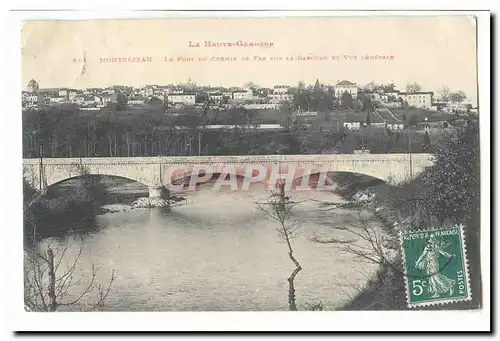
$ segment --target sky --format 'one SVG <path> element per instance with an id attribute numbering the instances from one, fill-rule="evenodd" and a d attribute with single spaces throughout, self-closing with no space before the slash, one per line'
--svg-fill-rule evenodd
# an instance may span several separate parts
<path id="1" fill-rule="evenodd" d="M 32 21 L 24 23 L 22 31 L 22 83 L 26 85 L 31 78 L 37 80 L 42 88 L 59 87 L 85 88 L 118 85 L 174 84 L 185 82 L 189 79 L 203 85 L 240 86 L 250 81 L 261 86 L 271 87 L 277 84 L 295 85 L 300 81 L 313 85 L 318 78 L 321 84 L 332 84 L 345 79 L 363 85 L 372 81 L 383 84 L 392 82 L 402 89 L 409 83 L 417 82 L 426 91 L 436 91 L 446 84 L 453 91 L 462 90 L 467 93 L 469 102 L 476 103 L 477 89 L 476 56 L 476 24 L 471 16 L 447 16 L 421 17 L 362 17 L 179 19 L 118 19 L 71 21 Z M 205 41 L 218 42 L 262 42 L 271 46 L 204 47 Z M 104 62 L 108 58 L 123 58 L 121 63 Z M 367 60 L 363 57 L 382 55 L 385 59 Z M 217 58 L 233 58 L 237 61 L 218 61 Z M 314 56 L 317 60 L 298 60 Z M 193 44 L 199 43 L 201 47 L 188 47 Z M 146 60 L 150 62 L 137 62 L 132 59 Z"/>

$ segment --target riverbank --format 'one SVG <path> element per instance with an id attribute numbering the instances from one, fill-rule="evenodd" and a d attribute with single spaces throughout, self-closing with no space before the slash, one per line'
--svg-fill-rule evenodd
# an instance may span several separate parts
<path id="1" fill-rule="evenodd" d="M 387 199 L 387 194 L 393 191 L 392 186 L 382 182 L 365 181 L 353 175 L 346 175 L 337 179 L 339 186 L 336 192 L 348 202 L 337 206 L 341 208 L 354 208 L 365 209 L 373 213 L 382 223 L 383 232 L 386 236 L 383 246 L 385 251 L 392 255 L 391 259 L 379 263 L 379 268 L 371 279 L 362 287 L 358 289 L 358 294 L 354 296 L 345 304 L 337 310 L 403 310 L 407 309 L 403 274 L 398 267 L 401 262 L 401 258 L 398 234 L 400 230 L 410 224 L 411 219 L 403 214 L 391 205 Z"/>
<path id="2" fill-rule="evenodd" d="M 417 178 L 411 182 L 396 187 L 388 186 L 383 186 L 369 190 L 373 198 L 363 203 L 364 207 L 374 210 L 376 214 L 384 223 L 386 230 L 390 235 L 392 243 L 390 248 L 396 251 L 395 257 L 388 262 L 381 264 L 376 274 L 352 300 L 343 306 L 340 310 L 407 310 L 405 280 L 402 265 L 402 258 L 398 233 L 401 231 L 421 228 L 428 229 L 440 224 L 431 222 L 425 211 L 412 208 L 413 204 L 412 199 L 419 196 L 423 190 L 421 184 L 421 179 Z M 471 230 L 480 225 L 479 212 L 475 212 L 466 223 L 465 238 L 467 246 L 467 255 L 469 263 L 469 268 L 471 283 L 472 300 L 448 304 L 446 309 L 477 309 L 481 306 L 479 294 L 481 283 L 479 260 L 479 252 L 480 246 L 479 239 Z M 420 307 L 421 310 L 435 310 L 444 309 L 441 305 Z M 367 194 L 365 190 L 359 190 L 358 195 Z"/>
<path id="3" fill-rule="evenodd" d="M 24 183 L 25 206 L 24 219 L 24 230 L 25 240 L 31 243 L 33 238 L 38 239 L 56 236 L 70 231 L 85 231 L 88 226 L 93 226 L 92 222 L 98 216 L 113 213 L 125 212 L 135 209 L 143 208 L 170 207 L 186 204 L 186 198 L 181 196 L 175 196 L 168 199 L 152 198 L 147 197 L 147 188 L 137 183 L 122 179 L 105 177 L 97 177 L 85 179 L 72 179 L 52 188 L 44 195 L 38 198 L 38 193 L 28 183 Z"/>

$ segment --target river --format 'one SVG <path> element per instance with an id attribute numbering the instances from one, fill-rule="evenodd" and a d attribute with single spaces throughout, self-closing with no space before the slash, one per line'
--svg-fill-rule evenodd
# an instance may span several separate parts
<path id="1" fill-rule="evenodd" d="M 205 188 L 188 195 L 186 204 L 170 208 L 138 209 L 115 213 L 107 213 L 96 217 L 93 228 L 82 235 L 68 237 L 70 247 L 64 258 L 70 260 L 77 254 L 81 244 L 83 248 L 74 276 L 75 283 L 81 282 L 70 290 L 68 299 L 78 294 L 89 280 L 93 262 L 98 270 L 97 281 L 105 285 L 113 269 L 116 277 L 103 310 L 112 311 L 197 311 L 288 310 L 288 278 L 295 267 L 288 256 L 286 243 L 280 239 L 276 230 L 277 224 L 255 206 L 255 201 L 265 201 L 265 194 L 242 191 L 215 193 Z M 358 221 L 358 211 L 336 208 L 330 204 L 345 202 L 341 197 L 325 192 L 295 192 L 292 199 L 298 203 L 293 212 L 300 230 L 296 237 L 291 241 L 295 256 L 303 268 L 295 280 L 297 305 L 300 311 L 307 304 L 321 302 L 325 310 L 333 310 L 340 307 L 361 290 L 379 267 L 345 251 L 346 240 L 363 246 L 362 241 L 349 231 L 334 229 Z M 62 238 L 46 238 L 39 244 L 42 249 L 49 243 L 54 247 L 63 247 Z M 362 213 L 374 227 L 382 225 L 366 211 Z M 314 240 L 332 239 L 340 241 L 336 243 L 320 243 Z"/>

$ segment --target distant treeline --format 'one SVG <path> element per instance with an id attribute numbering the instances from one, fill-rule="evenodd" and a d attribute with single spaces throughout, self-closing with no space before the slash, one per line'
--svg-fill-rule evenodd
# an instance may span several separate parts
<path id="1" fill-rule="evenodd" d="M 442 139 L 443 135 L 430 137 L 422 132 L 392 131 L 382 128 L 364 128 L 358 131 L 350 131 L 333 122 L 327 122 L 321 114 L 308 127 L 293 125 L 291 112 L 277 112 L 275 123 L 281 123 L 284 128 L 280 131 L 259 131 L 255 129 L 246 129 L 234 128 L 222 130 L 203 130 L 196 127 L 205 124 L 258 124 L 263 122 L 258 112 L 237 108 L 215 113 L 216 117 L 200 114 L 187 114 L 178 116 L 166 115 L 157 111 L 146 112 L 110 111 L 106 113 L 86 114 L 55 108 L 48 108 L 37 111 L 23 111 L 23 158 L 50 157 L 130 157 L 168 155 L 222 155 L 351 153 L 355 150 L 365 148 L 374 153 L 404 153 L 410 151 L 417 153 L 424 152 L 431 140 Z M 179 129 L 175 126 L 189 127 L 187 129 Z"/>

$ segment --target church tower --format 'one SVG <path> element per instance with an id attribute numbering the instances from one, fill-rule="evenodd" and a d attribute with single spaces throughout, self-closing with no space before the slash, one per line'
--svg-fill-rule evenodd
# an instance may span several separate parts
<path id="1" fill-rule="evenodd" d="M 37 81 L 33 79 L 32 79 L 28 82 L 27 87 L 27 91 L 32 93 L 38 91 L 39 89 L 39 85 Z"/>

